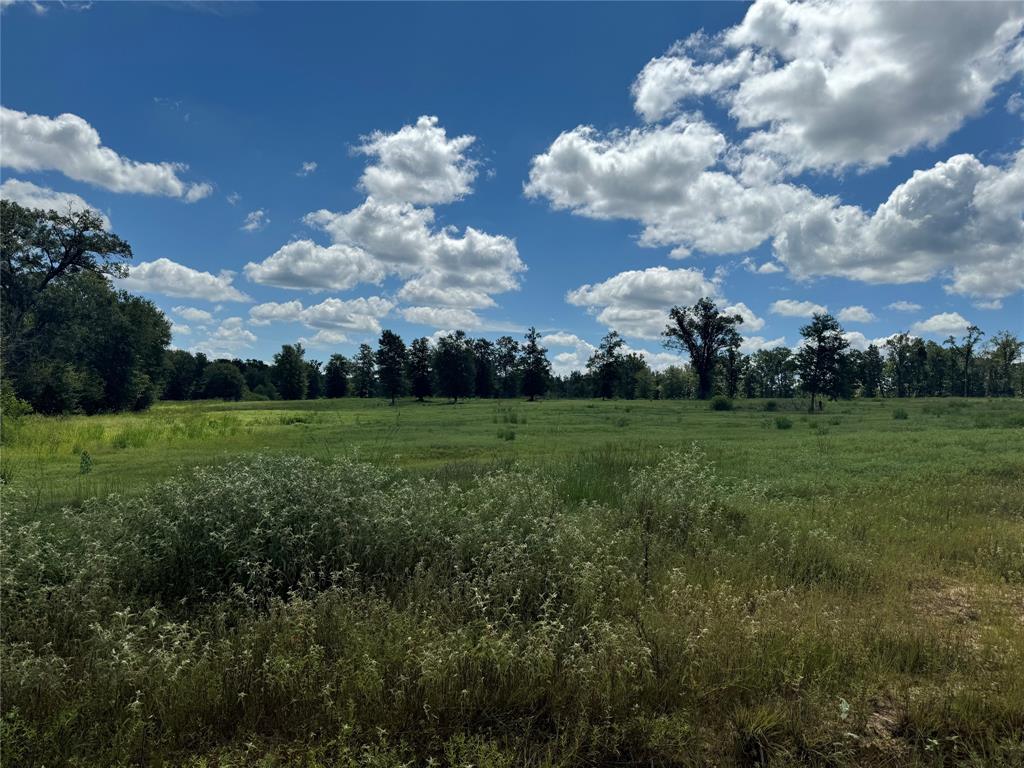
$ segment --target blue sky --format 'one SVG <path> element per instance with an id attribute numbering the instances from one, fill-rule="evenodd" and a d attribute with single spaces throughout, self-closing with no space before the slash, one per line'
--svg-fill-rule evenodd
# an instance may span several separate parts
<path id="1" fill-rule="evenodd" d="M 1020 4 L 807 6 L 775 0 L 753 4 L 241 4 L 205 6 L 150 3 L 2 4 L 3 192 L 14 200 L 95 206 L 135 249 L 129 288 L 151 297 L 175 321 L 175 346 L 266 359 L 282 344 L 304 338 L 313 358 L 348 352 L 389 327 L 410 338 L 456 327 L 491 338 L 535 325 L 545 333 L 558 371 L 580 365 L 608 328 L 617 328 L 658 367 L 672 361 L 656 337 L 668 306 L 709 293 L 746 316 L 747 349 L 798 341 L 798 329 L 815 305 L 840 314 L 855 346 L 906 329 L 938 341 L 972 321 L 987 331 L 1024 331 L 1024 83 L 1024 8 Z"/>

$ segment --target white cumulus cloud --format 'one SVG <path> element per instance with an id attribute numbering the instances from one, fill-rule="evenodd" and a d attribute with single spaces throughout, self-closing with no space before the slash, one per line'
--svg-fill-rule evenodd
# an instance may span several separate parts
<path id="1" fill-rule="evenodd" d="M 153 261 L 130 265 L 128 276 L 117 281 L 119 287 L 132 291 L 148 293 L 157 293 L 178 298 L 193 298 L 211 301 L 248 301 L 249 297 L 234 287 L 232 283 L 235 273 L 228 270 L 221 270 L 217 275 L 207 272 L 194 269 L 165 258 L 159 258 Z"/>

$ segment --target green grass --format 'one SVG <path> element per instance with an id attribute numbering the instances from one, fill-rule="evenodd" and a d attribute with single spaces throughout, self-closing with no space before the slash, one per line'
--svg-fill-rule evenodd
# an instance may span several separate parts
<path id="1" fill-rule="evenodd" d="M 162 404 L 147 414 L 24 420 L 4 426 L 2 731 L 3 765 L 655 765 L 986 766 L 1024 763 L 1024 401 L 949 400 L 828 402 L 823 413 L 808 415 L 797 401 L 736 401 L 728 412 L 691 402 L 514 401 L 388 405 L 379 401 Z"/>

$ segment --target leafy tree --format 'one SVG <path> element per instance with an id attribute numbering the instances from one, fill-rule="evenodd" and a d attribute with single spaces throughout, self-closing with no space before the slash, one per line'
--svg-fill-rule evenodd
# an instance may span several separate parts
<path id="1" fill-rule="evenodd" d="M 974 359 L 975 348 L 984 334 L 977 326 L 972 325 L 967 328 L 966 332 L 959 345 L 957 344 L 954 336 L 950 335 L 946 340 L 951 352 L 960 362 L 963 379 L 963 396 L 968 397 L 971 391 L 970 387 L 971 375 Z"/>
<path id="2" fill-rule="evenodd" d="M 84 272 L 103 277 L 122 277 L 128 273 L 123 261 L 131 258 L 132 252 L 128 242 L 105 230 L 101 216 L 92 210 L 63 213 L 26 208 L 7 200 L 0 200 L 0 294 L 4 363 L 21 366 L 30 352 L 25 348 L 41 330 L 37 310 L 47 290 L 65 279 Z"/>
<path id="3" fill-rule="evenodd" d="M 324 374 L 322 370 L 322 361 L 310 360 L 306 362 L 307 372 L 307 389 L 306 398 L 311 400 L 320 398 L 324 396 Z"/>
<path id="4" fill-rule="evenodd" d="M 246 388 L 244 377 L 237 367 L 229 361 L 219 360 L 207 366 L 204 372 L 201 387 L 203 397 L 211 399 L 217 398 L 227 400 L 241 400 Z"/>
<path id="5" fill-rule="evenodd" d="M 750 359 L 751 371 L 749 375 L 754 379 L 756 392 L 760 397 L 771 398 L 792 396 L 794 388 L 794 379 L 795 363 L 791 350 L 785 346 L 768 349 L 762 349 L 755 352 Z"/>
<path id="6" fill-rule="evenodd" d="M 546 356 L 547 350 L 539 344 L 540 335 L 535 327 L 530 327 L 524 338 L 526 343 L 522 347 L 521 361 L 523 394 L 527 396 L 531 402 L 547 392 L 550 376 L 550 363 Z"/>
<path id="7" fill-rule="evenodd" d="M 359 349 L 355 358 L 352 379 L 352 386 L 356 396 L 366 398 L 373 396 L 376 389 L 376 367 L 374 350 L 366 343 L 360 345 Z"/>
<path id="8" fill-rule="evenodd" d="M 586 366 L 588 372 L 591 376 L 595 386 L 595 394 L 603 399 L 610 399 L 616 395 L 623 372 L 624 358 L 622 350 L 625 343 L 617 331 L 613 330 L 604 336 L 598 347 L 587 361 Z"/>
<path id="9" fill-rule="evenodd" d="M 1014 396 L 1013 367 L 1024 349 L 1024 342 L 1009 331 L 1001 331 L 993 336 L 988 343 L 988 354 L 990 362 L 991 376 L 990 394 L 998 396 Z"/>
<path id="10" fill-rule="evenodd" d="M 404 343 L 398 335 L 389 330 L 384 330 L 380 337 L 376 354 L 376 360 L 379 380 L 384 394 L 391 399 L 391 404 L 395 405 L 396 397 L 404 393 L 406 386 L 405 371 L 407 363 L 407 351 Z"/>
<path id="11" fill-rule="evenodd" d="M 326 398 L 340 398 L 346 396 L 348 389 L 349 362 L 342 354 L 333 354 L 326 365 L 324 386 Z"/>
<path id="12" fill-rule="evenodd" d="M 495 347 L 493 343 L 486 339 L 480 338 L 472 341 L 472 347 L 474 358 L 475 380 L 475 396 L 482 398 L 489 398 L 495 395 L 495 365 L 494 361 Z"/>
<path id="13" fill-rule="evenodd" d="M 425 336 L 412 341 L 407 359 L 407 376 L 410 383 L 411 393 L 420 402 L 433 394 L 433 372 L 431 366 L 431 351 L 429 341 Z"/>
<path id="14" fill-rule="evenodd" d="M 720 361 L 723 374 L 723 388 L 727 397 L 731 399 L 736 397 L 739 390 L 739 386 L 748 365 L 748 358 L 739 351 L 739 338 L 737 334 L 736 343 L 728 345 L 720 356 Z"/>
<path id="15" fill-rule="evenodd" d="M 85 270 L 51 283 L 33 305 L 31 329 L 24 335 L 17 365 L 7 359 L 3 371 L 17 395 L 41 413 L 60 413 L 74 411 L 95 412 L 145 408 L 154 401 L 162 389 L 164 354 L 170 340 L 170 324 L 152 302 L 122 291 L 115 291 L 103 276 Z"/>
<path id="16" fill-rule="evenodd" d="M 518 396 L 520 391 L 520 344 L 514 339 L 507 335 L 498 338 L 495 344 L 494 364 L 500 396 L 506 398 L 513 398 Z"/>
<path id="17" fill-rule="evenodd" d="M 719 354 L 723 350 L 740 344 L 740 337 L 735 327 L 743 322 L 741 315 L 727 315 L 719 311 L 714 302 L 708 298 L 702 298 L 692 307 L 674 307 L 669 311 L 670 322 L 663 334 L 666 338 L 665 347 L 688 352 L 691 365 L 698 377 L 698 399 L 707 399 L 711 394 L 715 369 Z"/>
<path id="18" fill-rule="evenodd" d="M 433 363 L 439 393 L 451 399 L 453 403 L 457 403 L 459 397 L 467 397 L 474 392 L 475 385 L 475 371 L 473 350 L 463 331 L 456 331 L 439 338 L 435 347 Z"/>
<path id="19" fill-rule="evenodd" d="M 196 355 L 184 350 L 169 350 L 165 352 L 164 375 L 164 387 L 162 398 L 177 401 L 188 400 L 201 395 L 200 381 L 207 362 L 205 355 L 201 353 Z"/>
<path id="20" fill-rule="evenodd" d="M 306 396 L 308 385 L 308 367 L 304 358 L 305 350 L 299 342 L 293 345 L 283 345 L 281 351 L 274 355 L 273 370 L 273 379 L 281 398 L 285 400 L 301 400 Z"/>
<path id="21" fill-rule="evenodd" d="M 818 397 L 825 395 L 837 397 L 842 379 L 843 356 L 848 344 L 842 333 L 842 328 L 832 315 L 825 313 L 815 313 L 812 322 L 799 330 L 805 342 L 796 355 L 796 366 L 799 373 L 801 388 L 811 396 L 810 410 L 814 412 L 815 402 Z"/>
<path id="22" fill-rule="evenodd" d="M 870 344 L 861 359 L 861 372 L 862 394 L 866 397 L 875 397 L 880 394 L 882 385 L 884 365 L 879 348 L 874 344 Z"/>

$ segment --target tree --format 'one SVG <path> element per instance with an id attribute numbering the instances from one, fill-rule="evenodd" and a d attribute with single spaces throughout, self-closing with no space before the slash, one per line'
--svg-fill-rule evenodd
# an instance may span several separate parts
<path id="1" fill-rule="evenodd" d="M 1001 331 L 993 336 L 988 343 L 988 354 L 992 371 L 990 393 L 997 396 L 1013 396 L 1015 392 L 1013 380 L 1013 367 L 1024 349 L 1024 343 L 1016 336 L 1009 331 Z"/>
<path id="2" fill-rule="evenodd" d="M 165 354 L 163 399 L 181 401 L 190 399 L 201 394 L 200 381 L 207 362 L 205 355 L 201 353 L 196 355 L 184 350 L 168 350 Z"/>
<path id="3" fill-rule="evenodd" d="M 352 377 L 352 385 L 355 395 L 362 398 L 372 397 L 376 388 L 376 380 L 375 357 L 373 349 L 366 343 L 360 345 L 354 361 L 354 369 Z"/>
<path id="4" fill-rule="evenodd" d="M 307 374 L 307 387 L 306 398 L 311 400 L 318 399 L 324 395 L 324 374 L 322 370 L 322 362 L 317 360 L 310 360 L 306 362 Z"/>
<path id="5" fill-rule="evenodd" d="M 794 387 L 794 377 L 795 364 L 791 350 L 783 346 L 773 348 L 757 350 L 750 358 L 751 370 L 750 375 L 755 381 L 755 389 L 760 396 L 765 398 L 788 397 L 792 395 Z"/>
<path id="6" fill-rule="evenodd" d="M 500 396 L 506 398 L 518 397 L 520 389 L 520 372 L 519 368 L 520 356 L 520 350 L 519 343 L 511 337 L 506 335 L 498 338 L 495 344 L 494 363 Z"/>
<path id="7" fill-rule="evenodd" d="M 805 343 L 796 354 L 796 365 L 800 378 L 801 388 L 811 396 L 810 411 L 814 411 L 816 398 L 822 395 L 837 396 L 842 379 L 843 354 L 849 344 L 842 335 L 842 328 L 832 315 L 825 313 L 815 313 L 811 323 L 799 329 Z"/>
<path id="8" fill-rule="evenodd" d="M 599 346 L 587 361 L 586 367 L 594 382 L 595 388 L 595 394 L 603 399 L 612 399 L 618 389 L 624 361 L 622 350 L 625 343 L 617 331 L 612 330 L 604 336 Z"/>
<path id="9" fill-rule="evenodd" d="M 967 330 L 959 346 L 952 335 L 947 338 L 946 343 L 950 348 L 955 357 L 959 359 L 962 368 L 963 382 L 963 396 L 967 398 L 970 394 L 970 383 L 975 347 L 984 334 L 976 325 L 970 325 Z"/>
<path id="10" fill-rule="evenodd" d="M 452 400 L 453 404 L 457 403 L 459 397 L 467 397 L 474 391 L 475 381 L 474 354 L 471 347 L 463 331 L 456 331 L 439 338 L 434 351 L 434 368 L 439 392 Z"/>
<path id="11" fill-rule="evenodd" d="M 410 383 L 411 393 L 420 402 L 433 394 L 433 372 L 431 366 L 431 352 L 428 338 L 422 337 L 414 340 L 411 344 L 409 354 L 407 358 L 407 376 Z"/>
<path id="12" fill-rule="evenodd" d="M 538 397 L 543 395 L 547 392 L 550 376 L 550 363 L 546 356 L 547 350 L 539 344 L 540 335 L 535 327 L 530 327 L 524 338 L 526 343 L 522 347 L 521 365 L 522 372 L 522 387 L 523 393 L 532 402 Z"/>
<path id="13" fill-rule="evenodd" d="M 333 354 L 326 365 L 324 379 L 324 389 L 326 398 L 340 398 L 346 396 L 348 389 L 349 362 L 342 354 Z"/>
<path id="14" fill-rule="evenodd" d="M 211 399 L 217 398 L 227 400 L 240 400 L 246 388 L 244 377 L 235 365 L 226 360 L 219 360 L 206 367 L 201 385 L 203 397 Z"/>
<path id="15" fill-rule="evenodd" d="M 404 393 L 406 385 L 405 372 L 407 354 L 405 344 L 399 336 L 390 330 L 384 330 L 379 340 L 376 356 L 379 380 L 384 394 L 391 399 L 391 404 L 395 405 L 396 397 Z"/>
<path id="16" fill-rule="evenodd" d="M 170 341 L 170 324 L 152 302 L 122 291 L 115 291 L 104 276 L 83 270 L 51 283 L 34 304 L 17 361 L 5 360 L 3 371 L 15 394 L 41 413 L 96 412 L 146 408 L 160 394 L 165 373 L 165 351 Z"/>
<path id="17" fill-rule="evenodd" d="M 698 399 L 706 399 L 711 395 L 714 372 L 719 353 L 724 349 L 740 345 L 739 335 L 735 327 L 743 322 L 741 315 L 727 315 L 719 311 L 714 302 L 708 298 L 702 298 L 692 307 L 674 306 L 670 311 L 670 322 L 663 334 L 666 338 L 665 347 L 688 352 L 691 365 L 698 377 Z"/>
<path id="18" fill-rule="evenodd" d="M 308 368 L 304 358 L 305 350 L 299 342 L 293 345 L 283 345 L 281 351 L 274 355 L 273 372 L 273 379 L 282 399 L 287 400 L 301 400 L 306 396 L 308 384 Z"/>
<path id="19" fill-rule="evenodd" d="M 748 363 L 748 358 L 739 351 L 739 339 L 738 334 L 734 344 L 728 345 L 720 356 L 720 360 L 723 373 L 725 395 L 730 398 L 735 398 L 738 392 L 740 381 L 744 374 Z"/>
<path id="20" fill-rule="evenodd" d="M 131 246 L 119 237 L 106 231 L 101 216 L 92 210 L 62 213 L 26 208 L 8 200 L 0 200 L 0 294 L 4 363 L 18 365 L 24 363 L 25 347 L 40 331 L 36 314 L 40 301 L 50 287 L 81 273 L 90 273 L 104 278 L 125 276 L 127 272 L 124 262 L 132 257 Z"/>
<path id="21" fill-rule="evenodd" d="M 879 395 L 881 390 L 883 373 L 883 360 L 879 349 L 874 343 L 869 345 L 862 358 L 860 375 L 862 387 L 862 394 L 866 397 L 875 397 Z"/>
<path id="22" fill-rule="evenodd" d="M 475 396 L 482 398 L 489 398 L 494 395 L 495 385 L 494 344 L 487 339 L 479 338 L 471 342 L 474 358 L 475 380 Z"/>

